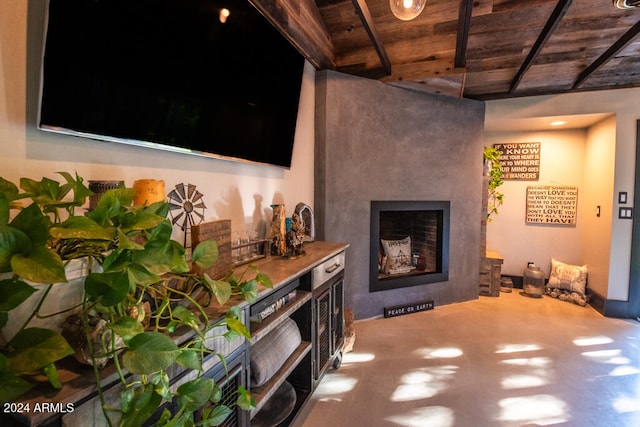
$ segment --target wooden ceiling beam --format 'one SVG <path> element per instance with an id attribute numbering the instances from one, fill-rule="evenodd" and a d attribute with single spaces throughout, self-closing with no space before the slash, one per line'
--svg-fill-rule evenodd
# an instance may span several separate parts
<path id="1" fill-rule="evenodd" d="M 355 9 L 377 53 L 386 75 L 390 75 L 392 73 L 391 68 L 391 63 L 378 32 L 365 0 L 352 0 Z"/>
<path id="2" fill-rule="evenodd" d="M 576 89 L 592 74 L 601 66 L 607 62 L 630 43 L 640 32 L 640 21 L 634 25 L 619 39 L 589 66 L 581 72 L 573 86 L 572 89 Z"/>
<path id="3" fill-rule="evenodd" d="M 453 73 L 447 76 L 424 79 L 420 81 L 405 81 L 388 83 L 391 85 L 425 93 L 450 96 L 461 99 L 463 95 L 466 73 L 463 71 Z"/>
<path id="4" fill-rule="evenodd" d="M 510 86 L 509 94 L 513 95 L 517 87 L 525 74 L 549 38 L 568 10 L 573 0 L 559 0 L 551 15 L 547 21 L 541 33 L 529 52 L 524 62 L 517 73 Z"/>
<path id="5" fill-rule="evenodd" d="M 390 75 L 379 79 L 388 83 L 406 81 L 417 81 L 431 78 L 442 77 L 453 74 L 460 74 L 465 72 L 466 70 L 462 68 L 456 68 L 450 58 L 448 59 L 439 59 L 420 61 L 411 63 L 395 65 L 394 72 Z"/>
<path id="6" fill-rule="evenodd" d="M 460 0 L 460 4 L 458 20 L 458 24 L 456 44 L 456 50 L 454 63 L 456 67 L 466 67 L 466 53 L 473 6 L 473 0 Z"/>
<path id="7" fill-rule="evenodd" d="M 307 60 L 317 68 L 322 69 L 336 69 L 335 51 L 330 34 L 324 23 L 319 10 L 314 0 L 281 0 L 277 1 L 269 0 L 249 0 L 252 5 L 270 21 L 272 25 L 278 29 Z"/>

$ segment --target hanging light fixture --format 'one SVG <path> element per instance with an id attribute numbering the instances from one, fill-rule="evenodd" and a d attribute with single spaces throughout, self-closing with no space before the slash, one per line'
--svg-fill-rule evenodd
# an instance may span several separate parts
<path id="1" fill-rule="evenodd" d="M 406 21 L 411 20 L 415 18 L 421 13 L 425 6 L 427 0 L 390 0 L 390 7 L 392 12 L 396 18 Z"/>
<path id="2" fill-rule="evenodd" d="M 620 9 L 624 9 L 639 8 L 640 6 L 640 0 L 613 0 L 614 5 L 618 8 Z"/>

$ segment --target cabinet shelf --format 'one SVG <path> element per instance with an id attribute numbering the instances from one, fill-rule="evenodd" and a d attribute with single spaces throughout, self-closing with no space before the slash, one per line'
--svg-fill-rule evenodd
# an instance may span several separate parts
<path id="1" fill-rule="evenodd" d="M 293 313 L 303 306 L 308 301 L 311 299 L 311 293 L 307 291 L 298 290 L 295 298 L 287 303 L 280 309 L 261 322 L 250 322 L 251 337 L 253 342 L 256 342 L 261 339 L 267 334 L 278 326 L 283 321 Z"/>
<path id="2" fill-rule="evenodd" d="M 272 378 L 263 385 L 259 387 L 251 387 L 251 393 L 255 400 L 256 404 L 255 409 L 251 411 L 251 419 L 255 416 L 266 403 L 270 397 L 274 395 L 280 386 L 301 362 L 311 351 L 311 343 L 309 342 L 303 341 L 287 360 L 279 370 L 274 374 Z"/>

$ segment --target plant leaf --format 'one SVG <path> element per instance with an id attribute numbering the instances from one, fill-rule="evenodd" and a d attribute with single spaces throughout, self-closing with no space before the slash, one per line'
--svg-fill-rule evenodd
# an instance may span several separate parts
<path id="1" fill-rule="evenodd" d="M 128 344 L 132 337 L 144 332 L 144 328 L 142 324 L 136 319 L 132 317 L 128 316 L 123 316 L 115 321 L 114 323 L 109 323 L 108 326 L 114 333 L 121 337 L 126 344 Z"/>
<path id="2" fill-rule="evenodd" d="M 74 195 L 73 204 L 76 206 L 81 206 L 86 202 L 86 198 L 94 194 L 90 189 L 83 184 L 83 179 L 76 172 L 75 179 L 67 172 L 56 172 L 64 177 L 67 182 L 66 187 L 71 189 Z"/>
<path id="3" fill-rule="evenodd" d="M 9 200 L 2 190 L 2 182 L 4 180 L 0 177 L 0 225 L 6 225 L 9 223 L 10 215 L 10 205 Z"/>
<path id="4" fill-rule="evenodd" d="M 58 372 L 55 366 L 56 365 L 52 363 L 43 367 L 42 369 L 44 373 L 47 377 L 50 383 L 54 388 L 58 389 L 62 388 L 62 384 L 59 377 Z"/>
<path id="5" fill-rule="evenodd" d="M 166 222 L 166 218 L 160 216 L 141 209 L 133 212 L 132 214 L 125 216 L 129 221 L 122 224 L 123 231 L 145 230 L 149 230 L 153 229 L 158 226 L 164 222 Z"/>
<path id="6" fill-rule="evenodd" d="M 130 252 L 125 250 L 118 249 L 111 252 L 104 260 L 102 264 L 103 271 L 106 272 L 124 271 L 131 262 Z"/>
<path id="7" fill-rule="evenodd" d="M 180 365 L 186 368 L 191 369 L 197 370 L 201 369 L 201 360 L 199 356 L 199 352 L 195 350 L 189 349 L 183 349 L 180 354 L 176 359 L 176 362 Z"/>
<path id="8" fill-rule="evenodd" d="M 231 317 L 227 317 L 226 322 L 228 329 L 237 333 L 241 335 L 250 340 L 251 339 L 251 335 L 248 328 L 239 320 L 235 318 Z"/>
<path id="9" fill-rule="evenodd" d="M 132 260 L 143 265 L 150 271 L 159 275 L 170 272 L 185 273 L 189 271 L 189 266 L 186 261 L 185 248 L 178 242 L 171 240 L 172 227 L 167 220 L 155 228 L 143 251 L 135 251 L 132 255 Z"/>
<path id="10" fill-rule="evenodd" d="M 9 201 L 14 200 L 18 198 L 19 191 L 17 186 L 12 182 L 0 177 L 0 194 L 4 194 Z"/>
<path id="11" fill-rule="evenodd" d="M 243 282 L 239 284 L 239 289 L 244 298 L 250 303 L 256 302 L 258 294 L 258 290 L 257 281 L 254 279 L 249 281 Z"/>
<path id="12" fill-rule="evenodd" d="M 33 388 L 36 384 L 31 383 L 16 375 L 9 372 L 4 372 L 0 371 L 0 402 L 10 402 L 15 400 L 23 394 Z"/>
<path id="13" fill-rule="evenodd" d="M 217 403 L 221 401 L 224 396 L 223 395 L 223 391 L 219 383 L 216 383 L 209 397 L 209 401 L 213 403 Z"/>
<path id="14" fill-rule="evenodd" d="M 273 284 L 270 277 L 267 275 L 262 273 L 258 273 L 255 278 L 259 285 L 264 287 L 267 288 L 273 288 Z"/>
<path id="15" fill-rule="evenodd" d="M 153 284 L 158 282 L 162 280 L 160 276 L 149 271 L 145 266 L 137 264 L 132 264 L 127 267 L 127 272 L 131 281 L 136 284 L 140 286 L 145 286 Z"/>
<path id="16" fill-rule="evenodd" d="M 0 281 L 0 312 L 7 312 L 15 308 L 27 299 L 32 294 L 37 290 L 23 281 L 18 279 L 7 279 Z"/>
<path id="17" fill-rule="evenodd" d="M 237 397 L 236 403 L 241 409 L 246 410 L 251 410 L 255 408 L 256 404 L 254 399 L 250 392 L 245 388 L 243 386 L 239 386 L 238 391 L 237 389 L 238 395 L 238 399 Z"/>
<path id="18" fill-rule="evenodd" d="M 120 426 L 126 427 L 138 427 L 144 425 L 147 420 L 153 415 L 162 402 L 162 396 L 154 391 L 154 384 L 148 384 L 127 390 L 123 395 L 122 400 L 123 415 Z"/>
<path id="19" fill-rule="evenodd" d="M 112 228 L 105 228 L 101 226 L 93 220 L 84 216 L 75 216 L 70 218 L 58 225 L 51 227 L 50 232 L 52 237 L 60 239 L 77 239 L 100 240 L 113 240 L 115 235 L 115 230 Z"/>
<path id="20" fill-rule="evenodd" d="M 128 349 L 123 356 L 123 364 L 126 369 L 135 374 L 149 374 L 166 368 L 174 362 L 180 353 L 180 349 L 171 338 L 158 332 L 151 331 L 139 334 L 132 338 L 129 343 Z"/>
<path id="21" fill-rule="evenodd" d="M 231 284 L 225 281 L 212 279 L 206 272 L 203 277 L 209 288 L 216 298 L 216 299 L 221 306 L 227 302 L 231 295 Z"/>
<path id="22" fill-rule="evenodd" d="M 176 392 L 180 406 L 184 406 L 186 411 L 194 411 L 198 409 L 208 402 L 215 383 L 213 379 L 206 377 L 199 377 L 181 385 Z"/>
<path id="23" fill-rule="evenodd" d="M 8 364 L 11 371 L 21 373 L 34 372 L 63 358 L 74 353 L 74 351 L 63 337 L 59 334 L 49 329 L 39 328 L 27 328 L 18 332 L 12 339 L 10 344 L 13 349 L 8 355 Z"/>
<path id="24" fill-rule="evenodd" d="M 120 229 L 118 229 L 117 232 L 119 247 L 123 249 L 136 250 L 143 250 L 144 246 L 134 241 L 125 233 Z"/>
<path id="25" fill-rule="evenodd" d="M 217 405 L 210 414 L 207 420 L 207 426 L 217 426 L 221 424 L 228 418 L 232 411 L 228 406 L 224 405 Z"/>
<path id="26" fill-rule="evenodd" d="M 30 193 L 32 199 L 38 203 L 39 205 L 44 207 L 56 202 L 59 198 L 59 191 L 60 185 L 58 182 L 45 177 L 40 181 L 36 181 L 32 179 L 24 177 L 20 179 L 20 187 L 28 193 Z"/>
<path id="27" fill-rule="evenodd" d="M 219 254 L 218 246 L 216 241 L 211 240 L 207 240 L 199 243 L 193 251 L 192 254 L 192 259 L 195 264 L 199 267 L 204 269 L 212 267 L 217 261 Z"/>
<path id="28" fill-rule="evenodd" d="M 200 320 L 197 315 L 196 315 L 190 310 L 184 307 L 179 305 L 174 309 L 172 311 L 172 317 L 178 319 L 184 324 L 190 327 L 195 330 L 199 330 Z"/>
<path id="29" fill-rule="evenodd" d="M 7 272 L 11 271 L 11 260 L 13 256 L 18 253 L 27 254 L 33 247 L 31 240 L 27 234 L 18 229 L 8 225 L 0 225 L 0 272 Z"/>
<path id="30" fill-rule="evenodd" d="M 127 272 L 111 272 L 107 273 L 90 273 L 85 280 L 85 290 L 92 300 L 98 301 L 103 305 L 108 307 L 113 306 L 123 301 L 126 297 L 129 290 L 129 280 Z"/>
<path id="31" fill-rule="evenodd" d="M 11 262 L 11 268 L 16 274 L 25 279 L 37 283 L 62 283 L 67 281 L 63 263 L 59 255 L 53 251 L 43 246 L 35 246 L 27 255 L 17 254 L 12 257 Z"/>

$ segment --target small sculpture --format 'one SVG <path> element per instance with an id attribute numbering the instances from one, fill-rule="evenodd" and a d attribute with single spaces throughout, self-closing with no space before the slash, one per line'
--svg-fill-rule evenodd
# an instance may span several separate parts
<path id="1" fill-rule="evenodd" d="M 286 236 L 287 256 L 298 256 L 303 253 L 302 246 L 304 241 L 305 233 L 305 227 L 304 223 L 301 218 L 297 213 L 293 213 L 291 220 L 291 227 Z"/>
<path id="2" fill-rule="evenodd" d="M 304 231 L 303 240 L 306 242 L 313 242 L 315 239 L 315 228 L 314 215 L 312 209 L 307 205 L 301 202 L 296 205 L 295 209 L 295 213 L 299 215 L 304 224 Z"/>
<path id="3" fill-rule="evenodd" d="M 286 255 L 286 240 L 285 236 L 286 232 L 285 221 L 285 206 L 280 204 L 271 205 L 273 212 L 270 237 L 271 237 L 271 255 L 278 255 L 282 256 Z"/>

